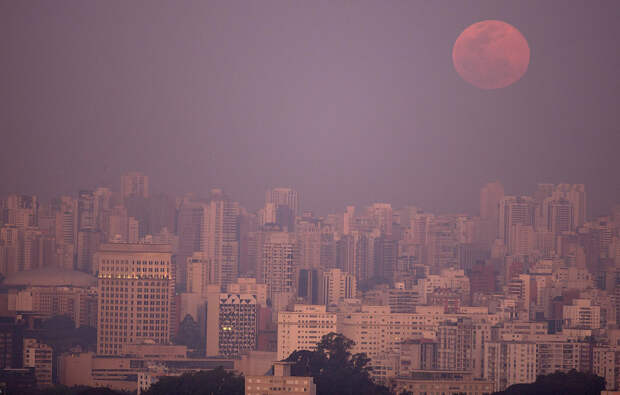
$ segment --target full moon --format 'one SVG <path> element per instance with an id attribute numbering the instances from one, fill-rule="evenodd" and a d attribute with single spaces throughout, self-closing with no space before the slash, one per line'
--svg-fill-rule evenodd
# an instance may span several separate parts
<path id="1" fill-rule="evenodd" d="M 505 22 L 497 20 L 485 20 L 471 25 L 460 34 L 453 47 L 452 58 L 455 69 L 462 79 L 479 88 L 489 90 L 507 87 L 520 79 L 527 70 L 530 58 L 530 50 L 527 41 L 520 31 L 513 26 Z"/>

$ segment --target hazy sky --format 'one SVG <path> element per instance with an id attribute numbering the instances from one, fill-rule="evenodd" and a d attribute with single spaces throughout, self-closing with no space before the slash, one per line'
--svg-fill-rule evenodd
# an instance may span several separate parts
<path id="1" fill-rule="evenodd" d="M 251 209 L 259 207 L 268 186 L 292 186 L 300 191 L 304 208 L 340 210 L 348 203 L 391 202 L 396 206 L 411 204 L 430 210 L 449 211 L 477 210 L 479 189 L 486 181 L 501 180 L 509 193 L 530 192 L 537 182 L 586 183 L 591 213 L 601 213 L 620 200 L 620 1 L 265 1 L 4 1 L 0 1 L 0 194 L 12 192 L 34 193 L 47 197 L 102 185 L 118 188 L 121 172 L 139 169 L 150 176 L 153 191 L 202 193 L 219 186 Z M 474 22 L 499 18 L 517 27 L 530 43 L 531 60 L 527 74 L 512 87 L 484 92 L 462 81 L 452 67 L 451 47 L 461 31 Z"/>

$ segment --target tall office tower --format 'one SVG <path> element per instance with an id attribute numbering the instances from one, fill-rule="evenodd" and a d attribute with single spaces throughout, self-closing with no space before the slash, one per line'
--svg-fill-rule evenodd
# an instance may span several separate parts
<path id="1" fill-rule="evenodd" d="M 55 225 L 56 217 L 56 213 L 52 204 L 48 203 L 40 206 L 38 214 L 38 227 L 41 231 L 44 236 L 53 238 L 55 237 L 56 223 Z"/>
<path id="2" fill-rule="evenodd" d="M 129 172 L 121 176 L 121 186 L 120 190 L 121 194 L 121 198 L 123 201 L 128 198 L 133 197 L 149 198 L 149 177 L 139 172 Z"/>
<path id="3" fill-rule="evenodd" d="M 499 239 L 503 241 L 506 246 L 508 246 L 511 240 L 515 225 L 521 225 L 534 226 L 535 209 L 535 205 L 532 198 L 525 196 L 521 196 L 517 197 L 513 196 L 506 196 L 500 201 L 499 212 L 499 218 L 498 229 Z"/>
<path id="4" fill-rule="evenodd" d="M 95 222 L 96 224 L 96 228 L 100 230 L 104 229 L 107 222 L 107 218 L 109 214 L 109 210 L 113 207 L 113 195 L 112 191 L 108 188 L 104 187 L 97 187 L 93 193 L 94 197 L 94 210 L 96 214 Z"/>
<path id="5" fill-rule="evenodd" d="M 123 242 L 127 242 L 127 212 L 125 207 L 121 206 L 117 206 L 109 210 L 109 211 L 102 229 L 103 231 L 103 237 L 106 242 L 115 242 L 113 241 Z"/>
<path id="6" fill-rule="evenodd" d="M 572 204 L 574 209 L 574 219 L 575 227 L 580 227 L 587 221 L 586 212 L 586 195 L 585 186 L 582 184 L 558 184 L 553 192 L 552 197 L 556 199 L 564 198 Z"/>
<path id="7" fill-rule="evenodd" d="M 234 282 L 238 275 L 239 265 L 239 220 L 240 208 L 238 203 L 231 200 L 224 195 L 220 189 L 212 190 L 211 200 L 206 204 L 203 218 L 201 244 L 201 249 L 204 253 L 206 258 L 211 260 L 216 277 L 215 282 L 225 289 L 226 285 Z"/>
<path id="8" fill-rule="evenodd" d="M 274 204 L 276 207 L 281 206 L 287 206 L 292 212 L 293 216 L 296 216 L 300 214 L 299 196 L 297 192 L 290 188 L 274 188 L 266 191 L 266 204 Z"/>
<path id="9" fill-rule="evenodd" d="M 13 226 L 3 226 L 0 230 L 0 272 L 5 276 L 8 274 L 16 271 L 14 262 L 17 262 L 19 251 L 19 232 L 17 227 Z"/>
<path id="10" fill-rule="evenodd" d="M 78 223 L 77 214 L 77 201 L 69 197 L 64 196 L 52 202 L 56 213 L 55 227 L 56 225 L 55 235 L 57 246 L 62 255 L 62 267 L 73 269 L 74 265 L 77 240 Z"/>
<path id="11" fill-rule="evenodd" d="M 374 274 L 376 277 L 386 279 L 391 283 L 396 280 L 393 275 L 398 272 L 398 240 L 391 237 L 381 236 L 374 240 Z"/>
<path id="12" fill-rule="evenodd" d="M 3 210 L 0 211 L 0 223 L 2 223 L 15 226 L 19 228 L 33 227 L 38 225 L 38 202 L 36 196 L 22 195 L 16 195 L 14 194 L 7 197 Z"/>
<path id="13" fill-rule="evenodd" d="M 436 272 L 443 268 L 457 264 L 458 260 L 457 254 L 458 248 L 455 219 L 449 216 L 441 216 L 435 218 L 429 226 L 426 247 L 426 263 Z"/>
<path id="14" fill-rule="evenodd" d="M 337 242 L 334 238 L 334 233 L 324 226 L 321 231 L 320 240 L 320 267 L 324 269 L 337 268 Z"/>
<path id="15" fill-rule="evenodd" d="M 100 215 L 96 210 L 98 206 L 94 192 L 89 190 L 80 190 L 77 204 L 77 226 L 78 230 L 76 244 L 76 269 L 90 273 L 92 272 L 92 264 L 93 256 L 102 240 L 102 236 L 98 229 L 97 219 Z"/>
<path id="16" fill-rule="evenodd" d="M 295 234 L 299 251 L 299 267 L 306 269 L 316 269 L 320 267 L 321 251 L 321 229 L 319 221 L 309 218 L 303 218 L 296 223 L 295 230 Z"/>
<path id="17" fill-rule="evenodd" d="M 0 273 L 6 274 L 35 269 L 42 266 L 44 262 L 42 254 L 42 236 L 40 231 L 36 228 L 19 228 L 13 225 L 6 225 L 0 229 Z"/>
<path id="18" fill-rule="evenodd" d="M 509 255 L 527 256 L 533 253 L 536 246 L 536 233 L 532 225 L 525 225 L 517 224 L 512 227 L 510 234 L 510 239 L 507 247 L 507 251 Z"/>
<path id="19" fill-rule="evenodd" d="M 431 225 L 434 221 L 434 215 L 425 213 L 417 213 L 411 221 L 409 233 L 407 237 L 407 240 L 415 244 L 421 245 L 425 245 L 429 238 L 429 233 Z"/>
<path id="20" fill-rule="evenodd" d="M 572 232 L 575 230 L 574 213 L 575 212 L 573 204 L 569 201 L 563 198 L 556 199 L 548 198 L 544 200 L 543 211 L 545 214 L 547 228 L 546 230 L 551 232 L 556 235 L 567 232 Z"/>
<path id="21" fill-rule="evenodd" d="M 176 203 L 174 199 L 164 194 L 159 194 L 152 196 L 150 196 L 147 202 L 147 212 L 145 226 L 147 234 L 155 235 L 161 232 L 165 228 L 171 232 L 175 232 Z"/>
<path id="22" fill-rule="evenodd" d="M 375 203 L 367 209 L 368 216 L 370 216 L 375 224 L 376 228 L 380 231 L 382 235 L 392 235 L 393 211 L 390 203 Z"/>
<path id="23" fill-rule="evenodd" d="M 300 214 L 298 193 L 290 188 L 274 188 L 266 192 L 266 200 L 265 207 L 263 211 L 264 218 L 263 223 L 276 223 L 282 227 L 282 230 L 291 232 L 294 231 L 296 217 Z"/>
<path id="24" fill-rule="evenodd" d="M 344 236 L 338 241 L 336 246 L 337 250 L 337 267 L 346 272 L 354 275 L 358 283 L 366 281 L 375 276 L 375 241 L 379 236 L 378 232 L 371 233 L 356 231 L 352 231 L 350 235 Z"/>
<path id="25" fill-rule="evenodd" d="M 101 232 L 90 229 L 86 229 L 78 231 L 77 239 L 76 262 L 76 269 L 88 273 L 94 273 L 92 265 L 94 255 L 98 249 L 100 243 L 103 242 Z"/>
<path id="26" fill-rule="evenodd" d="M 323 282 L 321 299 L 321 303 L 327 305 L 336 305 L 344 299 L 354 298 L 356 295 L 357 283 L 354 276 L 339 269 L 331 269 L 323 273 Z"/>
<path id="27" fill-rule="evenodd" d="M 98 271 L 98 296 L 97 353 L 104 355 L 120 355 L 126 345 L 151 341 L 160 344 L 168 344 L 171 334 L 171 326 L 174 296 L 174 286 L 171 276 L 171 259 L 170 246 L 150 244 L 102 244 L 94 257 Z"/>
<path id="28" fill-rule="evenodd" d="M 484 220 L 492 220 L 497 221 L 499 217 L 499 202 L 504 196 L 504 189 L 501 183 L 496 181 L 487 184 L 480 190 L 480 217 Z"/>
<path id="29" fill-rule="evenodd" d="M 265 232 L 263 236 L 263 241 L 260 250 L 260 260 L 258 276 L 259 282 L 267 284 L 268 288 L 269 296 L 276 310 L 286 305 L 291 298 L 295 295 L 296 282 L 298 267 L 298 256 L 295 238 L 293 234 L 286 232 Z"/>
<path id="30" fill-rule="evenodd" d="M 301 268 L 298 270 L 297 297 L 297 303 L 312 304 L 319 304 L 319 296 L 321 283 L 320 279 L 321 275 L 318 269 L 309 269 Z"/>
<path id="31" fill-rule="evenodd" d="M 195 252 L 192 256 L 187 258 L 186 271 L 186 291 L 190 293 L 195 293 L 206 296 L 208 286 L 216 283 L 215 280 L 214 266 L 210 260 L 206 258 L 202 252 Z"/>
<path id="32" fill-rule="evenodd" d="M 208 295 L 207 308 L 206 356 L 213 356 L 237 357 L 256 348 L 258 328 L 258 306 L 255 294 L 237 294 L 217 293 Z"/>
<path id="33" fill-rule="evenodd" d="M 355 213 L 355 206 L 350 205 L 346 207 L 345 213 L 343 215 L 343 227 L 342 232 L 344 235 L 348 235 L 353 230 Z"/>
<path id="34" fill-rule="evenodd" d="M 246 210 L 242 210 L 239 222 L 239 274 L 256 276 L 257 266 L 257 234 L 259 230 L 259 224 L 257 215 L 249 214 Z"/>
<path id="35" fill-rule="evenodd" d="M 488 243 L 494 241 L 498 236 L 499 202 L 504 196 L 504 189 L 500 182 L 493 182 L 485 185 L 480 192 L 480 200 L 481 236 L 481 240 Z"/>
<path id="36" fill-rule="evenodd" d="M 97 214 L 95 211 L 95 199 L 94 192 L 89 190 L 80 190 L 79 193 L 77 205 L 77 210 L 78 230 L 96 230 L 96 222 Z"/>
<path id="37" fill-rule="evenodd" d="M 203 218 L 205 214 L 205 208 L 203 203 L 193 201 L 191 197 L 185 196 L 179 206 L 177 220 L 177 234 L 179 238 L 178 248 L 176 258 L 176 271 L 175 275 L 177 285 L 183 285 L 186 278 L 186 262 L 188 258 L 192 256 L 194 252 L 202 251 L 201 245 L 202 237 Z"/>

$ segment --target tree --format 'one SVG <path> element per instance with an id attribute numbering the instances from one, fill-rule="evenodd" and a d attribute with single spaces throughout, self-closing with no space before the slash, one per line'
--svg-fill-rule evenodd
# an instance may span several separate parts
<path id="1" fill-rule="evenodd" d="M 18 392 L 24 395 L 127 395 L 132 394 L 129 392 L 112 390 L 108 388 L 79 386 L 69 387 L 62 385 L 55 385 L 47 388 L 39 389 L 34 388 L 28 391 L 24 391 Z M 11 393 L 18 393 L 16 392 L 8 392 Z"/>
<path id="2" fill-rule="evenodd" d="M 389 388 L 374 383 L 370 377 L 371 368 L 367 364 L 371 361 L 364 352 L 352 355 L 350 351 L 355 344 L 353 341 L 340 334 L 332 333 L 323 336 L 315 351 L 302 350 L 293 352 L 285 361 L 294 362 L 291 371 L 293 376 L 309 376 L 314 377 L 318 395 L 351 395 L 356 394 L 377 395 L 390 394 Z"/>
<path id="3" fill-rule="evenodd" d="M 199 324 L 195 322 L 195 321 L 191 315 L 187 314 L 184 318 L 180 324 L 177 335 L 174 339 L 174 344 L 184 345 L 193 350 L 204 350 L 204 345 Z"/>
<path id="4" fill-rule="evenodd" d="M 207 371 L 202 371 L 191 373 L 186 373 L 177 377 L 163 377 L 156 383 L 151 386 L 144 394 L 147 395 L 167 395 L 171 394 L 180 395 L 243 395 L 245 390 L 244 381 L 243 376 L 233 373 L 225 371 L 221 366 L 216 369 Z"/>
<path id="5" fill-rule="evenodd" d="M 600 393 L 605 387 L 605 381 L 602 377 L 589 373 L 583 373 L 572 370 L 568 373 L 558 372 L 543 376 L 538 376 L 534 383 L 524 384 L 516 384 L 509 387 L 503 391 L 494 393 L 494 395 L 533 395 L 546 394 L 569 395 L 600 395 Z"/>

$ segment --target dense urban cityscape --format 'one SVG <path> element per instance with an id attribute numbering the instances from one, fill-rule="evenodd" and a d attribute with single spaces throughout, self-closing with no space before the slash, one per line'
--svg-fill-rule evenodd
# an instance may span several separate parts
<path id="1" fill-rule="evenodd" d="M 43 388 L 53 385 L 102 387 L 142 393 L 160 378 L 219 367 L 245 375 L 245 394 L 313 393 L 317 390 L 311 376 L 288 381 L 292 362 L 284 362 L 294 351 L 314 350 L 325 334 L 337 333 L 354 342 L 351 352 L 367 354 L 372 380 L 398 393 L 429 394 L 447 393 L 486 394 L 504 390 L 515 384 L 534 382 L 538 376 L 575 370 L 604 377 L 608 391 L 620 388 L 620 269 L 620 205 L 611 208 L 608 216 L 591 218 L 586 211 L 586 190 L 583 184 L 538 184 L 533 195 L 507 195 L 499 182 L 490 182 L 480 189 L 480 213 L 454 214 L 430 213 L 413 206 L 396 207 L 384 202 L 362 207 L 349 206 L 323 217 L 316 217 L 293 188 L 279 187 L 266 191 L 264 208 L 250 213 L 223 190 L 213 189 L 208 197 L 151 195 L 148 175 L 130 171 L 121 177 L 120 188 L 102 187 L 42 202 L 36 196 L 12 194 L 0 201 L 0 287 L 0 377 L 14 384 Z M 60 335 L 49 334 L 50 328 L 64 328 Z"/>
<path id="2" fill-rule="evenodd" d="M 0 0 L 0 395 L 620 395 L 620 50 L 620 1 L 583 1 L 271 0 L 249 1 L 207 0 Z"/>

